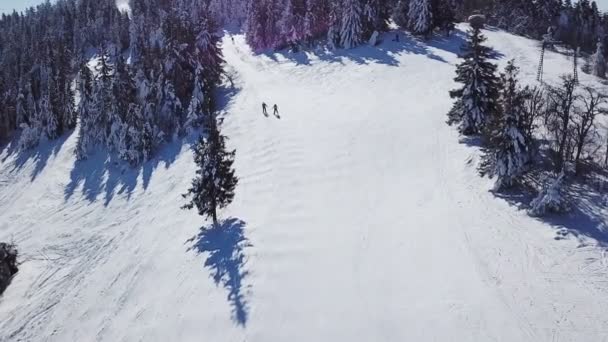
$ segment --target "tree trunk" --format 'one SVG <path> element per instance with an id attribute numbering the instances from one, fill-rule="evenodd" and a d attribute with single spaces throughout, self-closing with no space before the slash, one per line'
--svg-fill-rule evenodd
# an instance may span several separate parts
<path id="1" fill-rule="evenodd" d="M 565 162 L 566 156 L 565 157 L 566 151 L 566 146 L 568 138 L 569 117 L 568 117 L 564 119 L 564 123 L 562 129 L 562 135 L 559 147 L 558 155 L 557 172 L 560 172 L 563 168 Z"/>
<path id="2" fill-rule="evenodd" d="M 606 148 L 605 159 L 605 167 L 608 168 L 608 140 L 607 142 Z"/>
<path id="3" fill-rule="evenodd" d="M 582 154 L 583 144 L 581 143 L 579 143 L 577 147 L 577 150 L 575 158 L 575 174 L 578 175 L 579 175 L 580 169 L 580 162 L 579 162 L 581 154 Z"/>

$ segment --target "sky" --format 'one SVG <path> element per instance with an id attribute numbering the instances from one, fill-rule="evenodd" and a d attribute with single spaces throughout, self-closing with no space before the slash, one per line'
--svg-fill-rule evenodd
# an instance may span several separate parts
<path id="1" fill-rule="evenodd" d="M 608 11 L 608 0 L 596 0 L 596 2 L 601 10 Z"/>
<path id="2" fill-rule="evenodd" d="M 38 4 L 44 2 L 40 0 L 0 0 L 0 12 L 12 12 L 13 8 L 19 11 L 23 10 L 28 7 L 37 5 Z"/>

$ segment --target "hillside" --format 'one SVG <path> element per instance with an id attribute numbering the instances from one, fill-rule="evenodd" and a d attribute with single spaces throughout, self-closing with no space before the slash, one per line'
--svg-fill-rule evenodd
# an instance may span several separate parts
<path id="1" fill-rule="evenodd" d="M 189 148 L 194 136 L 166 147 L 158 158 L 133 171 L 98 156 L 77 164 L 73 155 L 76 133 L 58 142 L 47 143 L 33 154 L 21 155 L 7 147 L 0 156 L 0 241 L 16 241 L 22 254 L 20 271 L 0 300 L 0 341 L 260 341 L 602 341 L 608 339 L 608 259 L 604 223 L 594 223 L 595 234 L 572 234 L 557 240 L 560 222 L 548 223 L 533 218 L 490 192 L 491 182 L 476 175 L 477 147 L 460 142 L 456 131 L 445 124 L 457 55 L 466 28 L 450 39 L 436 38 L 427 44 L 407 38 L 392 43 L 390 33 L 378 48 L 363 47 L 331 54 L 322 51 L 292 54 L 253 55 L 240 35 L 224 39 L 223 51 L 236 88 L 226 90 L 223 131 L 230 138 L 229 146 L 237 150 L 236 168 L 240 181 L 234 203 L 221 214 L 225 222 L 223 231 L 208 230 L 196 213 L 179 210 L 195 168 Z M 499 31 L 486 31 L 490 44 L 500 53 L 499 64 L 516 57 L 526 82 L 535 82 L 539 43 Z M 561 54 L 547 53 L 545 80 L 554 83 L 562 72 L 570 70 L 571 61 Z M 261 102 L 279 105 L 281 119 L 261 115 Z M 590 76 L 581 74 L 582 83 L 593 84 Z M 577 224 L 564 227 L 575 231 Z"/>

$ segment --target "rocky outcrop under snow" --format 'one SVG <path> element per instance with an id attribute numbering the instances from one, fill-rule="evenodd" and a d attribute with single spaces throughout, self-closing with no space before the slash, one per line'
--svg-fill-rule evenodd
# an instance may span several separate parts
<path id="1" fill-rule="evenodd" d="M 2 294 L 9 284 L 14 274 L 16 274 L 18 270 L 16 263 L 17 256 L 18 252 L 14 245 L 5 243 L 0 243 L 0 294 Z"/>

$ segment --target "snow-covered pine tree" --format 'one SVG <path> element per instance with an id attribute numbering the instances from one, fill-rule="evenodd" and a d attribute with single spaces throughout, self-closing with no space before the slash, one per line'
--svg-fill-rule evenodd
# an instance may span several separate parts
<path id="1" fill-rule="evenodd" d="M 460 132 L 465 135 L 476 135 L 482 132 L 488 119 L 496 115 L 498 109 L 497 102 L 499 91 L 499 80 L 495 74 L 497 66 L 490 62 L 492 48 L 482 45 L 486 39 L 478 28 L 470 30 L 468 39 L 463 48 L 463 62 L 457 66 L 455 82 L 463 84 L 461 88 L 450 91 L 450 96 L 457 101 L 448 115 L 448 124 L 458 123 Z"/>
<path id="2" fill-rule="evenodd" d="M 215 226 L 217 226 L 217 210 L 225 207 L 233 201 L 234 193 L 238 180 L 235 174 L 233 167 L 235 151 L 227 151 L 225 144 L 226 139 L 219 131 L 214 119 L 211 119 L 212 123 L 207 136 L 201 136 L 198 142 L 194 147 L 194 158 L 198 168 L 196 172 L 196 177 L 193 179 L 191 187 L 183 197 L 191 201 L 182 207 L 185 209 L 192 209 L 196 207 L 200 216 L 211 217 Z"/>
<path id="3" fill-rule="evenodd" d="M 66 43 L 56 48 L 54 67 L 56 69 L 54 82 L 55 82 L 58 95 L 57 108 L 58 116 L 60 119 L 60 134 L 63 134 L 65 131 L 73 129 L 76 125 L 76 118 L 74 93 L 72 89 L 72 81 L 71 77 L 72 73 L 71 66 L 71 59 L 70 52 Z"/>
<path id="4" fill-rule="evenodd" d="M 161 120 L 165 117 L 170 124 L 169 128 L 165 127 L 167 134 L 182 135 L 184 134 L 183 129 L 183 124 L 185 121 L 185 115 L 182 103 L 176 93 L 175 87 L 173 83 L 166 78 L 163 91 L 163 100 L 160 114 Z"/>
<path id="5" fill-rule="evenodd" d="M 417 35 L 421 35 L 426 36 L 433 30 L 433 13 L 431 0 L 411 0 L 409 6 L 409 10 L 408 15 L 410 28 L 413 33 Z"/>
<path id="6" fill-rule="evenodd" d="M 489 173 L 497 178 L 494 189 L 499 190 L 505 187 L 510 187 L 525 172 L 529 158 L 528 142 L 524 134 L 523 117 L 525 95 L 520 86 L 517 78 L 520 69 L 515 65 L 514 60 L 509 61 L 501 78 L 502 88 L 500 95 L 500 115 L 494 116 L 485 129 L 487 138 L 486 153 L 482 167 L 490 168 Z"/>
<path id="7" fill-rule="evenodd" d="M 146 151 L 144 147 L 146 144 L 145 137 L 146 123 L 140 106 L 136 103 L 130 103 L 128 106 L 126 120 L 124 128 L 121 132 L 121 144 L 119 147 L 119 157 L 132 165 L 137 165 L 148 160 L 149 151 Z"/>
<path id="8" fill-rule="evenodd" d="M 134 144 L 138 146 L 136 151 L 141 157 L 141 162 L 147 161 L 152 155 L 158 143 L 158 137 L 159 131 L 156 126 L 154 121 L 156 110 L 157 92 L 157 88 L 154 82 L 149 81 L 144 70 L 146 63 L 140 63 L 137 68 L 135 78 L 135 82 L 137 89 L 137 98 L 136 117 L 127 117 L 127 126 L 129 130 L 129 134 L 136 136 L 140 131 L 139 141 L 134 141 Z M 130 127 L 135 127 L 136 132 L 132 132 Z"/>
<path id="9" fill-rule="evenodd" d="M 329 47 L 333 49 L 337 49 L 340 45 L 341 19 L 341 7 L 338 1 L 334 0 L 330 0 L 329 20 L 327 38 L 328 43 Z"/>
<path id="10" fill-rule="evenodd" d="M 74 92 L 72 88 L 72 82 L 66 80 L 60 83 L 60 85 L 63 86 L 62 91 L 62 95 L 60 103 L 61 105 L 60 110 L 62 114 L 62 128 L 65 130 L 69 129 L 70 130 L 76 127 L 77 118 L 77 114 L 75 108 L 75 97 Z"/>
<path id="11" fill-rule="evenodd" d="M 293 46 L 298 43 L 303 38 L 304 30 L 304 22 L 306 11 L 306 2 L 303 0 L 285 0 L 285 4 L 281 16 L 279 23 L 279 29 L 282 37 L 286 44 Z"/>
<path id="12" fill-rule="evenodd" d="M 146 123 L 144 126 L 146 130 L 144 136 L 145 141 L 144 146 L 144 151 L 149 151 L 152 153 L 164 140 L 164 132 L 157 126 L 158 108 L 159 100 L 161 91 L 158 82 L 158 77 L 153 70 L 148 81 L 146 78 L 140 85 L 142 89 L 141 99 L 143 116 Z"/>
<path id="13" fill-rule="evenodd" d="M 43 126 L 38 111 L 34 105 L 33 106 L 34 101 L 30 93 L 28 98 L 28 102 L 32 104 L 29 115 L 28 122 L 21 124 L 22 132 L 19 141 L 19 149 L 25 150 L 33 148 L 37 146 L 43 133 Z"/>
<path id="14" fill-rule="evenodd" d="M 394 5 L 392 13 L 392 18 L 397 25 L 404 29 L 409 27 L 409 8 L 410 0 L 398 0 L 396 4 Z"/>
<path id="15" fill-rule="evenodd" d="M 265 5 L 264 1 L 251 1 L 246 20 L 246 40 L 253 50 L 259 50 L 265 48 L 268 42 L 265 24 L 267 20 L 267 14 L 265 11 Z"/>
<path id="16" fill-rule="evenodd" d="M 36 76 L 39 81 L 38 86 L 38 114 L 42 130 L 48 139 L 56 139 L 60 134 L 59 120 L 56 108 L 58 93 L 50 64 L 49 58 L 46 54 L 50 52 L 44 51 L 45 55 L 42 59 L 41 63 Z"/>
<path id="17" fill-rule="evenodd" d="M 121 154 L 121 149 L 124 148 L 123 133 L 126 128 L 124 123 L 129 105 L 132 101 L 130 97 L 128 86 L 124 84 L 129 82 L 129 75 L 124 61 L 121 56 L 117 56 L 111 83 L 111 102 L 108 108 L 108 120 L 106 130 L 106 143 L 109 150 Z"/>
<path id="18" fill-rule="evenodd" d="M 592 72 L 595 76 L 603 78 L 607 77 L 606 76 L 606 64 L 607 62 L 604 53 L 604 45 L 601 41 L 597 43 L 597 48 L 595 53 L 592 57 Z"/>
<path id="19" fill-rule="evenodd" d="M 16 122 L 18 126 L 19 126 L 27 121 L 28 112 L 27 97 L 26 98 L 24 87 L 20 86 L 18 93 L 16 107 Z"/>
<path id="20" fill-rule="evenodd" d="M 563 193 L 562 189 L 564 182 L 565 175 L 563 171 L 556 177 L 547 180 L 545 185 L 541 190 L 538 195 L 530 204 L 529 214 L 532 216 L 543 216 L 549 213 L 558 213 L 567 212 L 569 209 L 569 204 Z"/>
<path id="21" fill-rule="evenodd" d="M 363 31 L 362 24 L 363 15 L 361 3 L 361 0 L 344 0 L 342 9 L 341 28 L 340 34 L 342 47 L 348 49 L 354 48 L 361 43 Z"/>
<path id="22" fill-rule="evenodd" d="M 225 25 L 230 25 L 238 27 L 241 27 L 246 18 L 247 8 L 249 1 L 237 0 L 210 0 L 209 5 L 209 9 L 213 17 L 218 19 L 220 24 Z"/>
<path id="23" fill-rule="evenodd" d="M 363 8 L 363 20 L 362 25 L 364 38 L 368 38 L 372 35 L 374 31 L 381 31 L 385 30 L 386 26 L 386 21 L 388 18 L 388 6 L 386 1 L 378 0 L 365 0 Z"/>
<path id="24" fill-rule="evenodd" d="M 122 158 L 134 164 L 134 158 L 123 158 L 123 156 L 128 155 L 125 151 L 132 148 L 133 143 L 133 139 L 129 137 L 135 127 L 140 128 L 142 125 L 133 125 L 129 126 L 127 122 L 129 120 L 133 123 L 133 116 L 140 115 L 137 100 L 137 88 L 132 74 L 122 56 L 118 56 L 116 59 L 113 87 L 114 100 L 115 104 L 114 109 L 115 113 L 112 117 L 109 142 Z M 139 136 L 142 132 L 134 132 Z"/>
<path id="25" fill-rule="evenodd" d="M 321 8 L 316 8 L 317 6 L 321 7 L 319 1 L 311 0 L 306 0 L 306 11 L 304 17 L 304 26 L 302 36 L 302 40 L 306 43 L 311 42 L 313 38 L 317 36 L 322 28 L 323 22 L 326 18 L 319 16 L 319 15 L 323 9 Z"/>
<path id="26" fill-rule="evenodd" d="M 202 69 L 205 71 L 200 75 L 205 81 L 205 85 L 208 85 L 209 90 L 213 87 L 219 85 L 221 76 L 223 72 L 223 67 L 224 61 L 220 45 L 221 43 L 221 37 L 218 33 L 218 28 L 213 20 L 209 18 L 207 13 L 203 13 L 196 26 L 197 31 L 195 44 L 196 48 L 195 53 L 195 61 L 193 61 L 191 67 L 195 70 Z"/>
<path id="27" fill-rule="evenodd" d="M 279 0 L 259 0 L 255 1 L 251 1 L 246 23 L 246 39 L 248 43 L 255 51 L 259 51 L 263 49 L 276 47 L 282 42 L 279 26 L 281 15 L 282 7 Z"/>
<path id="28" fill-rule="evenodd" d="M 188 132 L 190 132 L 194 129 L 200 127 L 203 121 L 205 113 L 207 112 L 205 104 L 206 99 L 204 91 L 205 87 L 204 77 L 203 72 L 204 72 L 202 67 L 199 67 L 195 72 L 194 88 L 190 102 L 187 111 L 185 127 Z"/>
<path id="29" fill-rule="evenodd" d="M 109 61 L 108 50 L 104 45 L 100 50 L 99 63 L 97 67 L 97 77 L 94 83 L 93 92 L 93 109 L 92 113 L 95 113 L 94 129 L 98 132 L 96 135 L 96 145 L 113 148 L 113 144 L 111 135 L 112 131 L 112 124 L 115 120 L 115 100 L 112 91 L 113 76 L 114 70 Z"/>
<path id="30" fill-rule="evenodd" d="M 284 40 L 281 34 L 280 24 L 281 18 L 281 14 L 283 7 L 283 0 L 259 0 L 261 1 L 265 1 L 265 10 L 267 14 L 267 20 L 265 24 L 265 31 L 267 34 L 267 43 L 266 48 L 280 48 L 284 41 Z M 302 17 L 301 19 L 302 23 L 298 28 L 303 31 L 303 17 L 304 13 L 302 11 Z M 296 0 L 302 2 L 305 0 Z M 305 12 L 305 4 L 303 10 Z"/>
<path id="31" fill-rule="evenodd" d="M 49 85 L 47 83 L 47 87 L 42 87 L 42 91 L 41 96 L 39 102 L 39 114 L 42 119 L 41 123 L 44 130 L 45 134 L 48 139 L 56 139 L 59 135 L 59 124 L 58 119 L 56 114 L 53 110 L 51 103 L 51 95 L 48 88 Z"/>
<path id="32" fill-rule="evenodd" d="M 89 150 L 96 144 L 96 133 L 97 131 L 95 127 L 96 115 L 93 99 L 93 91 L 94 81 L 91 71 L 86 63 L 82 63 L 80 67 L 78 83 L 79 102 L 77 109 L 80 124 L 75 153 L 78 160 L 83 160 L 87 158 Z"/>
<path id="33" fill-rule="evenodd" d="M 41 127 L 41 130 L 48 139 L 56 139 L 60 134 L 60 130 L 57 106 L 57 101 L 59 93 L 54 82 L 53 71 L 51 66 L 50 49 L 44 49 L 43 56 L 40 61 L 37 70 L 33 73 L 37 82 L 32 83 L 36 85 L 37 103 L 38 110 L 37 112 Z"/>

